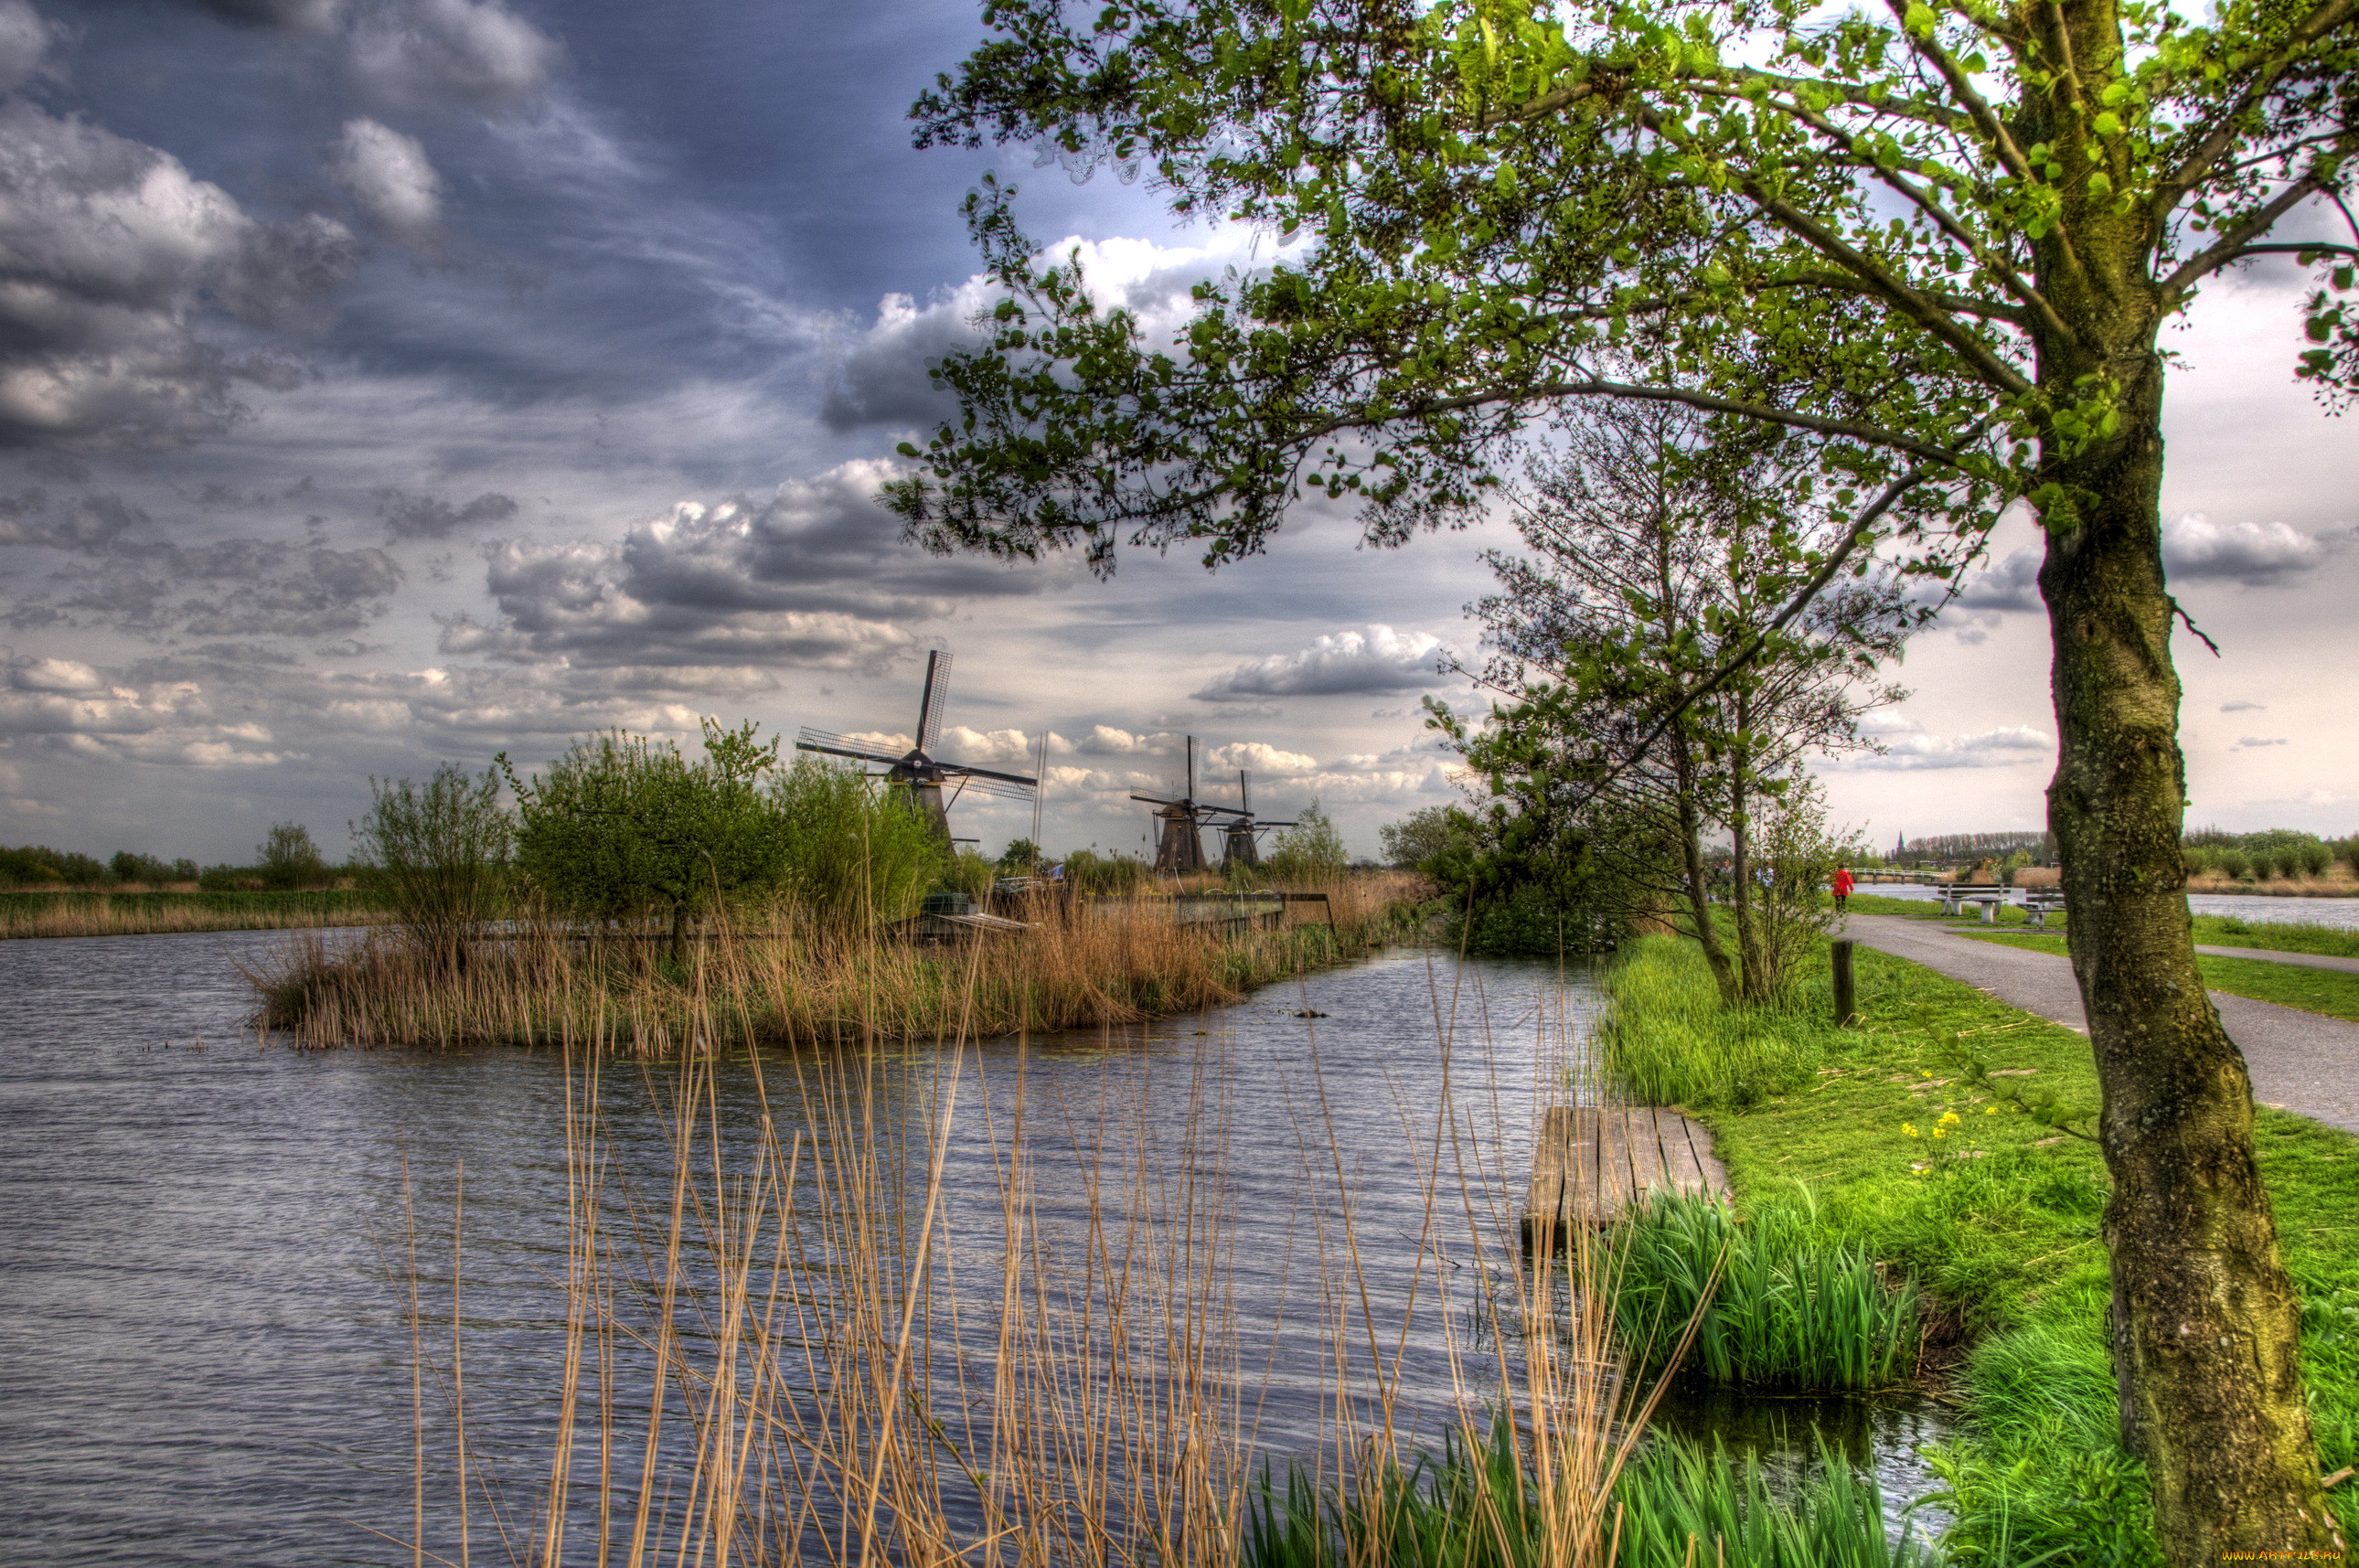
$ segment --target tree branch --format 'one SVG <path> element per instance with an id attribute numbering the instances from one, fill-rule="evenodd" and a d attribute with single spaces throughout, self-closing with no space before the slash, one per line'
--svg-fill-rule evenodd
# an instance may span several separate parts
<path id="1" fill-rule="evenodd" d="M 1890 7 L 1902 21 L 1902 30 L 1913 49 L 1933 65 L 1981 131 L 2003 167 L 2017 179 L 2027 182 L 2035 179 L 2028 161 L 1992 107 L 1973 86 L 1971 81 L 1930 32 L 1921 38 L 1908 32 L 1906 24 L 1906 0 L 1889 0 Z"/>
<path id="2" fill-rule="evenodd" d="M 2220 117 L 2212 133 L 2204 138 L 2157 189 L 2149 207 L 2150 215 L 2158 224 L 2235 142 L 2239 120 L 2268 93 L 2299 56 L 2320 38 L 2353 16 L 2354 0 L 2322 0 L 2292 30 L 2285 43 L 2261 64 L 2249 86 Z"/>
<path id="3" fill-rule="evenodd" d="M 1676 387 L 1619 383 L 1591 377 L 1581 381 L 1546 383 L 1432 400 L 1385 413 L 1345 417 L 1307 428 L 1298 439 L 1314 439 L 1348 430 L 1376 428 L 1400 420 L 1519 401 L 1595 397 L 1680 404 L 1709 412 L 1724 413 L 1821 434 L 1844 437 L 1919 458 L 1924 463 L 1962 469 L 1964 453 L 1875 426 L 1731 399 Z"/>
<path id="4" fill-rule="evenodd" d="M 2325 188 L 2325 180 L 2314 170 L 2288 185 L 2283 191 L 2223 234 L 2213 245 L 2186 262 L 2162 281 L 2161 295 L 2166 311 L 2176 305 L 2181 296 L 2199 280 L 2232 262 L 2244 253 L 2266 254 L 2287 248 L 2283 246 L 2256 246 L 2250 243 L 2267 231 L 2288 212 Z M 2308 248 L 2327 249 L 2334 247 L 2321 245 Z"/>

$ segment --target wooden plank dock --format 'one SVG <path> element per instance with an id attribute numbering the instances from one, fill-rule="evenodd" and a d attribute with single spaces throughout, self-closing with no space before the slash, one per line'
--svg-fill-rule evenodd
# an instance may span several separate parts
<path id="1" fill-rule="evenodd" d="M 1712 1153 L 1710 1133 L 1677 1112 L 1654 1106 L 1548 1106 L 1534 1148 L 1531 1182 L 1521 1223 L 1526 1245 L 1567 1242 L 1570 1225 L 1610 1224 L 1636 1196 L 1656 1188 L 1724 1195 L 1729 1191 L 1724 1170 Z"/>

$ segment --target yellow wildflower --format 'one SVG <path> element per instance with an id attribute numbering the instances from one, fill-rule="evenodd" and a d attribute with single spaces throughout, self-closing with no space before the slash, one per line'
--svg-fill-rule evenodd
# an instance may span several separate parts
<path id="1" fill-rule="evenodd" d="M 1937 1139 L 1946 1138 L 1946 1129 L 1937 1126 L 1930 1136 Z"/>
<path id="2" fill-rule="evenodd" d="M 1961 1117 L 1954 1112 L 1948 1112 L 1940 1119 L 1939 1125 L 1944 1127 L 1960 1125 Z"/>
<path id="3" fill-rule="evenodd" d="M 1913 1138 L 1919 1136 L 1918 1130 L 1913 1124 L 1905 1121 L 1902 1125 L 1902 1129 L 1904 1136 Z"/>

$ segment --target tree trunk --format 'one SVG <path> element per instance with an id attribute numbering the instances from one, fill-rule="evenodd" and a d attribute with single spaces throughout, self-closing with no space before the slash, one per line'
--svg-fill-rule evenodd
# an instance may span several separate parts
<path id="1" fill-rule="evenodd" d="M 2298 1368 L 2299 1303 L 2279 1258 L 2270 1205 L 2256 1171 L 2249 1077 L 2241 1053 L 2225 1034 L 2197 971 L 2183 887 L 2183 763 L 2177 738 L 2180 689 L 2169 648 L 2174 609 L 2166 590 L 2159 539 L 2161 364 L 2150 353 L 2111 356 L 2103 367 L 2121 383 L 2121 436 L 2049 469 L 2071 499 L 2047 509 L 2040 586 L 2050 614 L 2060 759 L 2048 797 L 2070 913 L 2069 943 L 2103 1089 L 2102 1145 L 2114 1189 L 2104 1220 L 2114 1293 L 2113 1325 L 2125 1442 L 2150 1466 L 2159 1535 L 2171 1563 L 2217 1565 L 2224 1552 L 2325 1548 L 2333 1542 Z"/>
<path id="2" fill-rule="evenodd" d="M 1765 999 L 1754 907 L 1755 886 L 1750 838 L 1750 748 L 1740 739 L 1730 746 L 1728 775 L 1731 803 L 1729 822 L 1732 837 L 1732 904 L 1740 973 L 1740 995 L 1747 1002 Z M 1751 715 L 1743 692 L 1738 692 L 1734 713 L 1736 734 L 1743 735 Z"/>
<path id="3" fill-rule="evenodd" d="M 1697 801 L 1693 758 L 1685 724 L 1675 723 L 1671 729 L 1678 821 L 1682 852 L 1685 886 L 1700 946 L 1715 980 L 1723 1004 L 1738 999 L 1739 982 L 1712 916 L 1708 877 L 1701 848 L 1701 814 Z"/>

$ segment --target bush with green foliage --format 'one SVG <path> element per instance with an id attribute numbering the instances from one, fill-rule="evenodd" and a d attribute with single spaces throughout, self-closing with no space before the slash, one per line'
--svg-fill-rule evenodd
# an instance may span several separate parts
<path id="1" fill-rule="evenodd" d="M 159 857 L 137 852 L 119 851 L 106 863 L 109 873 L 117 882 L 140 884 L 150 887 L 195 881 L 201 873 L 195 861 L 184 858 L 167 863 Z"/>
<path id="2" fill-rule="evenodd" d="M 424 949 L 456 962 L 465 942 L 502 911 L 516 835 L 515 820 L 498 800 L 498 777 L 493 770 L 477 779 L 455 763 L 443 763 L 421 787 L 409 780 L 371 781 L 373 799 L 369 815 L 352 828 L 365 888 L 386 905 Z"/>
<path id="3" fill-rule="evenodd" d="M 783 841 L 782 890 L 805 917 L 834 929 L 852 930 L 914 915 L 926 892 L 937 884 L 951 858 L 931 823 L 914 809 L 907 793 L 884 789 L 856 766 L 804 755 L 778 775 L 769 799 Z"/>
<path id="4" fill-rule="evenodd" d="M 1133 896 L 1156 885 L 1151 866 L 1136 856 L 1082 849 L 1068 854 L 1060 863 L 1063 881 L 1081 894 L 1097 897 Z"/>
<path id="5" fill-rule="evenodd" d="M 1277 830 L 1273 837 L 1271 852 L 1264 858 L 1263 870 L 1270 881 L 1316 887 L 1340 882 L 1348 873 L 1349 858 L 1336 826 L 1315 797 L 1297 813 L 1294 825 Z"/>
<path id="6" fill-rule="evenodd" d="M 669 927 L 671 954 L 678 957 L 691 922 L 731 901 L 775 891 L 787 873 L 787 836 L 775 797 L 761 788 L 763 776 L 777 768 L 778 741 L 758 742 L 753 723 L 733 731 L 704 721 L 704 759 L 691 764 L 675 746 L 618 730 L 579 743 L 528 783 L 518 779 L 504 755 L 495 760 L 519 803 L 516 864 L 528 883 L 558 913 L 598 920 L 664 920 Z"/>
<path id="7" fill-rule="evenodd" d="M 25 887 L 104 887 L 114 880 L 107 867 L 93 857 L 70 852 L 60 852 L 45 846 L 32 845 L 0 849 L 0 882 Z"/>
<path id="8" fill-rule="evenodd" d="M 1000 875 L 1010 877 L 1027 877 L 1038 874 L 1045 858 L 1038 846 L 1028 838 L 1018 837 L 1011 840 L 995 864 Z"/>
<path id="9" fill-rule="evenodd" d="M 288 891 L 324 887 L 335 880 L 335 873 L 325 861 L 304 824 L 289 822 L 273 823 L 264 842 L 257 846 L 254 874 L 268 890 Z"/>

